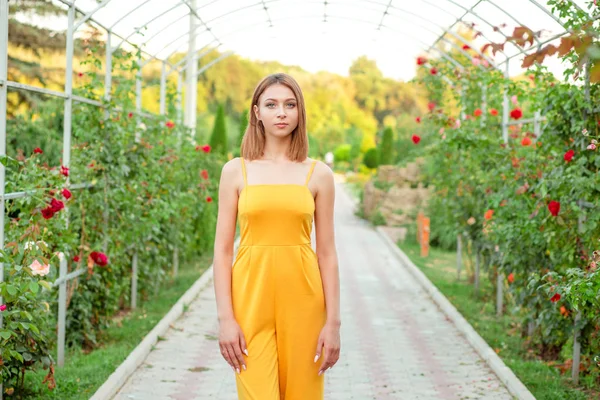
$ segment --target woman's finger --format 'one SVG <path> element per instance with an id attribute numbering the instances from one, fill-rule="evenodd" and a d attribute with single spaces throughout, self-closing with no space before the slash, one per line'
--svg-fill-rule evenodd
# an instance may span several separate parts
<path id="1" fill-rule="evenodd" d="M 233 370 L 233 365 L 230 358 L 229 354 L 225 345 L 220 344 L 220 347 L 221 353 L 223 357 L 226 361 L 232 368 Z"/>
<path id="2" fill-rule="evenodd" d="M 229 356 L 233 364 L 234 369 L 239 375 L 241 371 L 240 367 L 233 344 L 228 344 L 227 346 L 227 350 L 229 354 Z"/>
<path id="3" fill-rule="evenodd" d="M 237 363 L 239 368 L 246 370 L 245 360 L 244 360 L 240 344 L 238 343 L 232 346 L 233 347 L 236 358 Z M 240 373 L 240 371 L 237 372 Z"/>
<path id="4" fill-rule="evenodd" d="M 316 363 L 321 356 L 323 345 L 323 341 L 321 337 L 319 337 L 316 352 L 316 354 L 313 362 Z"/>
<path id="5" fill-rule="evenodd" d="M 326 349 L 325 349 L 323 361 L 319 370 L 318 376 L 324 373 L 330 366 L 330 354 L 328 350 Z"/>
<path id="6" fill-rule="evenodd" d="M 247 346 L 244 335 L 243 333 L 240 333 L 240 344 L 242 352 L 247 356 L 249 355 L 248 353 Z"/>

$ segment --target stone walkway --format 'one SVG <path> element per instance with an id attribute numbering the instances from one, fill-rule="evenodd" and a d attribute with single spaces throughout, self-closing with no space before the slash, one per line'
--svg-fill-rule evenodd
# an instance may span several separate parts
<path id="1" fill-rule="evenodd" d="M 341 275 L 342 347 L 340 361 L 326 375 L 326 400 L 371 399 L 381 400 L 390 399 L 420 400 L 481 399 L 499 400 L 513 399 L 507 390 L 456 329 L 444 316 L 384 243 L 373 228 L 353 214 L 354 204 L 342 187 L 338 185 L 336 203 L 336 236 Z M 218 331 L 214 293 L 211 282 L 190 306 L 189 311 L 178 320 L 150 354 L 143 365 L 134 373 L 114 399 L 164 400 L 236 399 L 234 373 L 221 357 L 217 340 Z"/>

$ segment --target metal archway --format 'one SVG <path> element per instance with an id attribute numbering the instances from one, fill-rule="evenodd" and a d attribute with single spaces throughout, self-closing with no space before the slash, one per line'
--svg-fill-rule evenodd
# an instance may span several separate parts
<path id="1" fill-rule="evenodd" d="M 162 61 L 160 112 L 165 112 L 166 78 L 171 73 L 178 73 L 178 94 L 182 91 L 184 71 L 186 80 L 185 122 L 188 127 L 196 127 L 196 84 L 198 75 L 232 53 L 226 52 L 198 70 L 197 62 L 206 50 L 220 47 L 223 43 L 222 38 L 236 32 L 245 32 L 258 24 L 271 26 L 283 20 L 272 17 L 269 8 L 277 4 L 299 3 L 293 0 L 254 0 L 250 3 L 231 8 L 217 18 L 209 19 L 203 14 L 205 7 L 225 1 L 209 0 L 198 6 L 198 0 L 170 0 L 165 10 L 149 13 L 146 21 L 132 31 L 120 34 L 117 28 L 130 17 L 148 9 L 155 0 L 140 0 L 126 11 L 121 10 L 107 23 L 102 22 L 96 17 L 110 6 L 116 7 L 116 1 L 106 0 L 96 3 L 87 12 L 77 5 L 85 0 L 56 0 L 67 7 L 66 54 L 65 85 L 63 91 L 51 90 L 8 80 L 8 37 L 9 9 L 8 0 L 0 0 L 0 158 L 6 154 L 6 115 L 8 89 L 25 90 L 62 98 L 64 102 L 63 165 L 70 165 L 72 103 L 76 101 L 102 107 L 101 102 L 73 95 L 73 43 L 75 32 L 86 23 L 106 31 L 107 48 L 105 90 L 105 97 L 110 96 L 112 81 L 112 53 L 123 45 L 139 47 L 146 63 L 154 59 Z M 472 61 L 474 52 L 497 68 L 508 67 L 509 61 L 528 52 L 524 48 L 511 55 L 501 52 L 505 59 L 498 63 L 472 47 L 473 52 L 466 52 L 457 43 L 470 44 L 463 38 L 454 32 L 454 28 L 468 18 L 475 18 L 491 29 L 494 24 L 478 12 L 478 7 L 485 4 L 495 7 L 502 14 L 520 24 L 520 20 L 497 0 L 415 0 L 416 4 L 426 5 L 452 17 L 454 23 L 448 24 L 434 22 L 427 17 L 396 4 L 391 0 L 357 0 L 353 2 L 340 0 L 326 0 L 320 1 L 306 0 L 301 3 L 323 4 L 323 15 L 311 16 L 316 18 L 344 20 L 348 17 L 328 12 L 328 5 L 341 5 L 361 7 L 378 7 L 379 17 L 371 21 L 361 20 L 380 30 L 388 30 L 394 34 L 414 40 L 425 53 L 435 52 L 461 70 L 464 66 L 453 54 L 461 54 Z M 263 8 L 264 19 L 253 25 L 222 35 L 217 34 L 212 24 L 224 23 L 234 14 Z M 161 50 L 152 54 L 143 48 L 176 26 L 181 26 L 185 17 L 189 20 L 187 29 L 174 40 L 166 44 L 165 51 L 173 45 L 178 45 L 164 57 L 160 57 Z M 414 18 L 423 22 L 415 25 L 421 31 L 437 34 L 440 29 L 439 37 L 429 44 L 417 36 L 385 25 L 390 20 L 411 22 Z M 5 167 L 0 164 L 0 249 L 4 249 L 4 203 L 7 198 L 13 198 L 28 195 L 23 193 L 5 193 Z M 535 39 L 536 45 L 541 46 L 568 33 L 564 23 L 537 0 L 522 1 L 531 5 L 562 28 L 561 33 L 544 40 Z M 143 41 L 134 40 L 145 27 L 162 19 L 175 11 L 181 11 L 177 17 L 169 20 L 158 30 Z M 181 45 L 187 46 L 187 57 L 173 64 L 168 60 Z M 205 32 L 212 38 L 198 49 L 198 37 Z M 450 6 L 462 11 L 459 16 L 445 8 Z M 444 43 L 451 49 L 447 51 L 437 47 L 438 43 Z M 142 114 L 141 101 L 137 101 L 137 113 Z M 0 263 L 0 283 L 3 279 L 3 265 Z M 141 92 L 141 78 L 137 86 L 138 96 Z M 574 0 L 568 0 L 582 11 Z M 0 313 L 0 329 L 2 326 L 2 317 Z M 76 15 L 82 15 L 77 21 Z M 113 48 L 113 41 L 118 44 Z"/>

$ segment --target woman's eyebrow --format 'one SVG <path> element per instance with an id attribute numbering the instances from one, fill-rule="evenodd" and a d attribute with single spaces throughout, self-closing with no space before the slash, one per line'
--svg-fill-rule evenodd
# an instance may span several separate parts
<path id="1" fill-rule="evenodd" d="M 291 100 L 296 101 L 296 99 L 294 98 L 288 98 L 283 101 L 287 101 Z M 266 99 L 264 100 L 266 101 L 270 100 L 277 101 L 277 99 L 270 98 L 268 98 Z"/>

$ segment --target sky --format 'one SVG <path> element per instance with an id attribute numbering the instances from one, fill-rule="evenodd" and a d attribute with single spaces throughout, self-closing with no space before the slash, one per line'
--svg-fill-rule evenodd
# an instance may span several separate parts
<path id="1" fill-rule="evenodd" d="M 564 30 L 547 9 L 542 10 L 527 0 L 294 0 L 195 0 L 199 24 L 197 40 L 197 48 L 218 43 L 220 51 L 230 51 L 254 60 L 278 61 L 284 64 L 297 65 L 311 72 L 324 70 L 346 76 L 353 60 L 362 55 L 374 59 L 384 75 L 393 79 L 408 80 L 415 75 L 415 59 L 433 44 L 437 42 L 441 34 L 469 9 L 473 8 L 473 14 L 468 14 L 464 20 L 484 32 L 485 37 L 479 37 L 471 47 L 479 48 L 486 43 L 503 41 L 503 37 L 490 26 L 507 25 L 501 31 L 509 35 L 515 26 L 526 25 L 535 31 L 543 30 L 543 38 L 561 34 Z M 187 51 L 190 23 L 188 6 L 177 0 L 114 0 L 94 14 L 95 19 L 137 44 L 143 44 L 144 50 L 161 58 L 178 51 Z M 66 16 L 44 20 L 32 18 L 36 24 L 57 29 L 66 29 Z M 93 11 L 97 6 L 96 0 L 77 0 L 76 5 L 86 12 Z M 509 74 L 514 75 L 522 72 L 520 55 L 509 63 Z M 557 59 L 544 63 L 560 77 L 562 69 Z M 514 55 L 516 48 L 510 45 L 505 49 L 508 55 Z M 584 8 L 587 0 L 575 0 Z M 495 59 L 499 62 L 505 58 L 500 55 Z M 144 27 L 136 34 L 137 27 Z M 21 17 L 31 21 L 32 17 Z M 190 4 L 193 0 L 183 0 Z"/>

